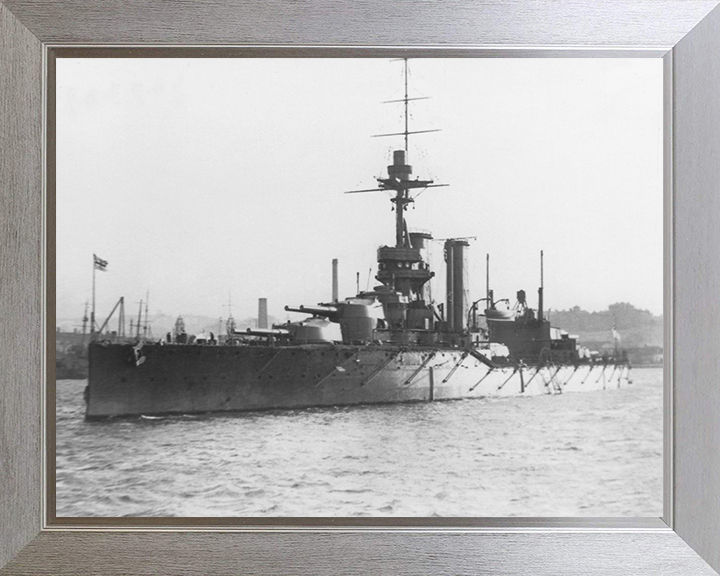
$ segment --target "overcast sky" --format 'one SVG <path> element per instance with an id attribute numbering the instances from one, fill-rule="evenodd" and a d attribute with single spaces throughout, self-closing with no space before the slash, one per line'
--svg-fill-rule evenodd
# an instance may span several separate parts
<path id="1" fill-rule="evenodd" d="M 97 275 L 98 317 L 103 318 L 121 295 L 131 308 L 150 291 L 150 313 L 227 316 L 230 293 L 236 318 L 256 315 L 258 297 L 268 297 L 269 313 L 284 320 L 283 306 L 329 301 L 331 294 L 331 259 L 339 258 L 341 297 L 354 295 L 359 271 L 361 289 L 375 285 L 376 248 L 394 243 L 394 216 L 387 191 L 344 196 L 344 191 L 374 187 L 403 138 L 371 138 L 375 134 L 402 131 L 402 105 L 381 103 L 403 97 L 402 62 L 379 59 L 58 59 L 57 68 L 57 318 L 80 318 L 91 291 L 93 252 L 109 262 L 108 271 Z M 622 300 L 658 314 L 662 312 L 662 63 L 660 59 L 564 59 L 419 59 L 410 61 L 410 95 L 432 97 L 411 103 L 411 129 L 442 131 L 411 137 L 409 156 L 415 175 L 450 186 L 425 190 L 407 213 L 408 227 L 432 230 L 435 238 L 476 237 L 470 244 L 470 297 L 477 300 L 485 291 L 485 253 L 491 257 L 491 284 L 497 297 L 513 298 L 517 289 L 526 289 L 534 307 L 539 279 L 539 250 L 545 251 L 545 307 L 553 309 L 579 307 L 597 311 Z M 442 242 L 433 243 L 434 297 L 443 302 Z"/>

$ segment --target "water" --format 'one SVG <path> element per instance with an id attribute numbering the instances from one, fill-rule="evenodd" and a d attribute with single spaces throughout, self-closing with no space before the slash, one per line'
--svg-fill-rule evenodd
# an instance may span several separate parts
<path id="1" fill-rule="evenodd" d="M 88 423 L 83 420 L 82 381 L 57 382 L 57 516 L 266 516 L 295 517 L 322 516 L 661 516 L 662 508 L 662 371 L 659 367 L 633 370 L 633 384 L 623 389 L 537 397 L 472 400 L 418 404 L 315 409 L 251 414 L 149 418 Z"/>

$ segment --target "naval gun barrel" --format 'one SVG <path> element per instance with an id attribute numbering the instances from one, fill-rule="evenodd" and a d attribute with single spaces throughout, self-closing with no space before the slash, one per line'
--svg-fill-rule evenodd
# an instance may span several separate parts
<path id="1" fill-rule="evenodd" d="M 279 329 L 247 328 L 246 332 L 236 331 L 233 333 L 238 334 L 246 334 L 255 336 L 274 337 L 279 337 L 290 336 L 290 331 L 283 329 Z"/>
<path id="2" fill-rule="evenodd" d="M 336 321 L 339 312 L 337 307 L 331 306 L 325 306 L 317 307 L 300 305 L 299 308 L 295 308 L 287 306 L 284 307 L 285 311 L 304 313 L 327 318 L 332 321 Z"/>

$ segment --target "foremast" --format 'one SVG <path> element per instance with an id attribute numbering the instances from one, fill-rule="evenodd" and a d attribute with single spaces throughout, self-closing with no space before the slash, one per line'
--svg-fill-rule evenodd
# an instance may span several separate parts
<path id="1" fill-rule="evenodd" d="M 387 177 L 377 179 L 379 188 L 359 192 L 381 190 L 395 192 L 391 200 L 395 214 L 395 246 L 380 246 L 377 253 L 378 271 L 376 278 L 386 290 L 381 297 L 384 307 L 389 329 L 433 329 L 433 314 L 428 302 L 426 284 L 434 275 L 429 266 L 426 252 L 427 242 L 433 238 L 428 232 L 409 232 L 405 218 L 405 213 L 409 205 L 414 202 L 413 191 L 446 185 L 436 184 L 431 180 L 412 179 L 412 167 L 408 161 L 408 151 L 409 135 L 414 134 L 433 132 L 438 130 L 409 130 L 409 101 L 423 99 L 426 97 L 410 97 L 408 91 L 408 61 L 404 58 L 404 98 L 397 100 L 392 100 L 385 103 L 402 103 L 404 108 L 404 131 L 395 133 L 374 135 L 377 137 L 392 137 L 403 136 L 405 148 L 393 151 L 393 162 L 387 168 Z"/>

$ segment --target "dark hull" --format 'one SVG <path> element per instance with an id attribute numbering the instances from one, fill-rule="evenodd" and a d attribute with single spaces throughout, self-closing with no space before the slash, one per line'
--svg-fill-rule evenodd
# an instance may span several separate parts
<path id="1" fill-rule="evenodd" d="M 285 346 L 230 346 L 146 345 L 140 350 L 145 362 L 137 366 L 131 345 L 124 344 L 90 345 L 90 363 L 86 414 L 89 419 L 119 416 L 259 410 L 440 400 L 521 394 L 532 395 L 619 387 L 628 381 L 628 367 L 619 364 L 591 365 L 557 365 L 521 368 L 508 366 L 492 369 L 463 350 L 408 349 L 386 346 L 311 345 Z"/>

